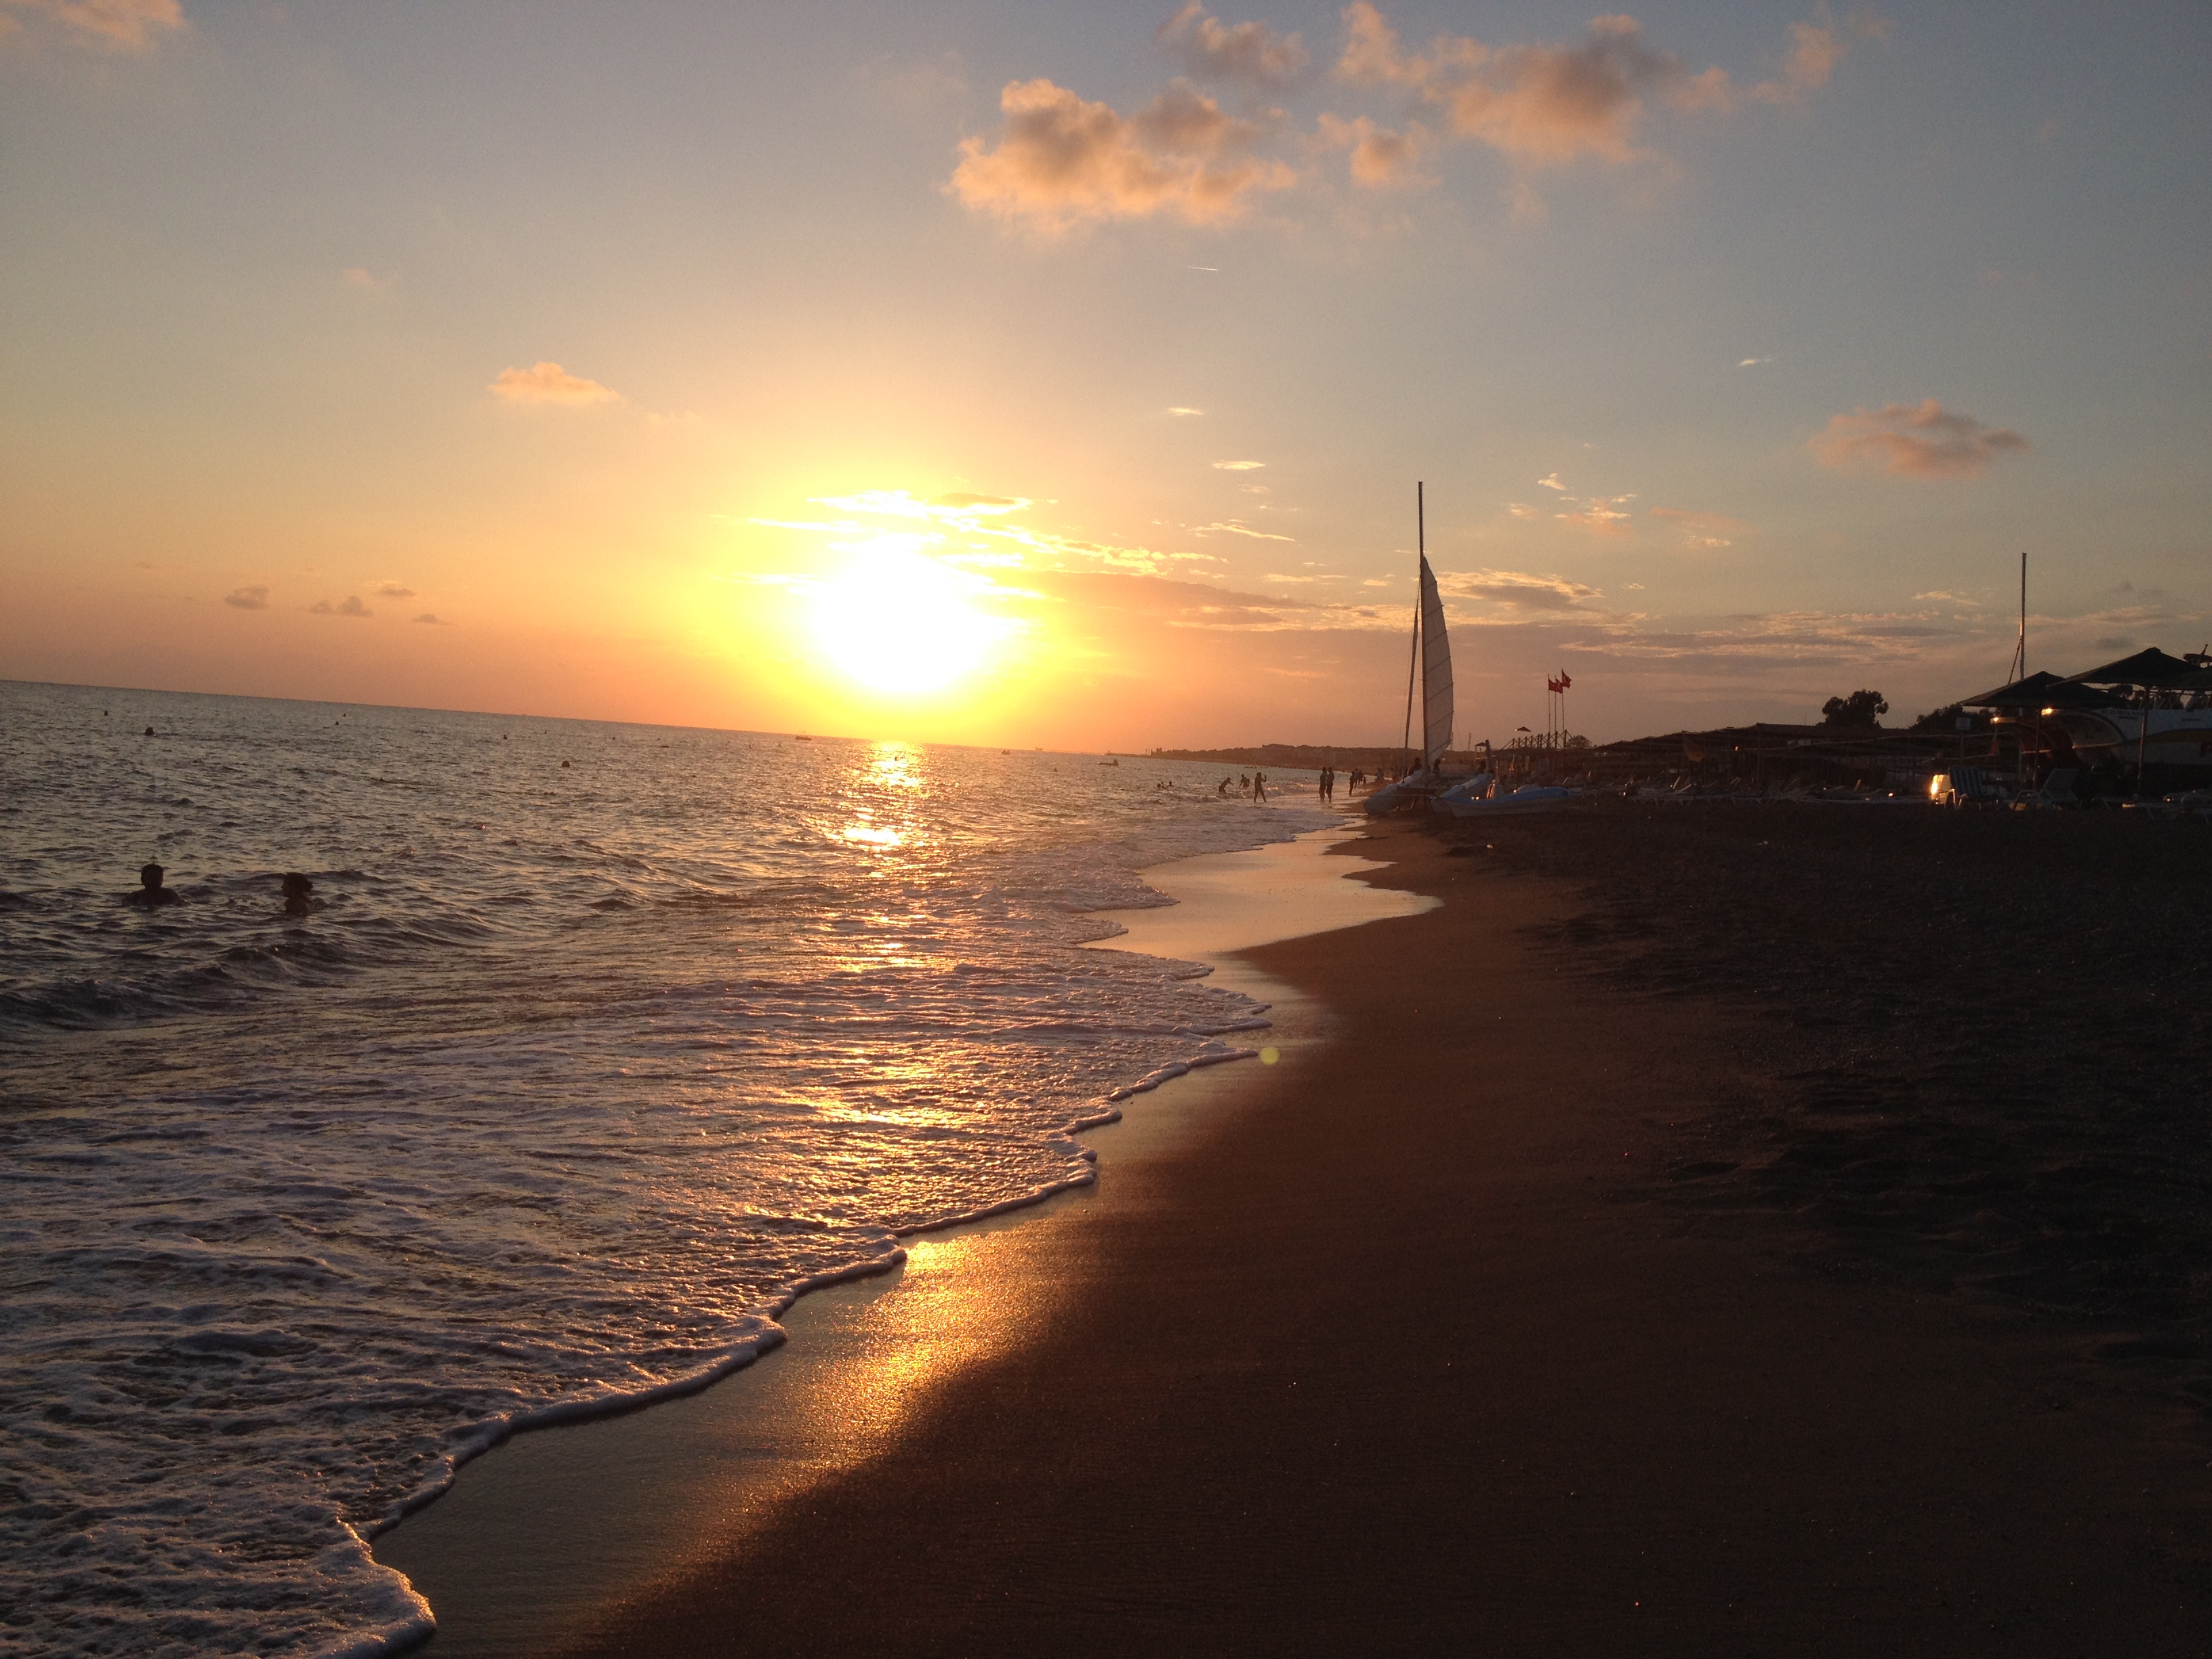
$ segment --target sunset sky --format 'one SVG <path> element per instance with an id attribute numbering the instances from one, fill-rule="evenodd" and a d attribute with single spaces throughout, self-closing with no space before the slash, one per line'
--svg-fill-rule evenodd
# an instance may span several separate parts
<path id="1" fill-rule="evenodd" d="M 237 0 L 0 0 L 0 677 L 865 735 L 1069 747 L 1393 740 L 1401 730 L 1419 478 L 1452 623 L 1467 735 L 1542 725 L 1545 674 L 1572 673 L 1571 723 L 1600 739 L 1740 719 L 1809 720 L 1826 696 L 1872 685 L 1905 717 L 2001 680 L 2012 651 L 2019 553 L 2030 555 L 2030 665 L 2069 672 L 2144 643 L 2194 651 L 2212 634 L 2212 9 L 2164 4 L 1648 5 L 1626 16 L 1561 4 L 288 4 Z"/>

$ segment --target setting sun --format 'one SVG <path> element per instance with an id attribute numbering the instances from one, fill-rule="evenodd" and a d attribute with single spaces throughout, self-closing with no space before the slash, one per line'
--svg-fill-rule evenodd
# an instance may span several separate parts
<path id="1" fill-rule="evenodd" d="M 853 548 L 847 570 L 819 592 L 813 619 L 815 636 L 827 660 L 850 678 L 878 691 L 909 694 L 937 690 L 985 665 L 994 645 L 1012 631 L 1015 623 L 976 608 L 972 578 L 915 550 L 909 538 L 893 534 Z"/>

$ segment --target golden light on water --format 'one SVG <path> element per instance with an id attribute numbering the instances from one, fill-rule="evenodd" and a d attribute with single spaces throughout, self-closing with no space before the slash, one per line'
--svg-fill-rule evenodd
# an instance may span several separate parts
<path id="1" fill-rule="evenodd" d="M 1012 622 L 984 612 L 974 601 L 975 581 L 965 574 L 916 550 L 915 537 L 891 534 L 849 548 L 847 569 L 817 592 L 812 618 L 813 635 L 825 659 L 848 677 L 872 690 L 896 695 L 935 692 L 986 665 L 995 646 L 1013 629 Z"/>

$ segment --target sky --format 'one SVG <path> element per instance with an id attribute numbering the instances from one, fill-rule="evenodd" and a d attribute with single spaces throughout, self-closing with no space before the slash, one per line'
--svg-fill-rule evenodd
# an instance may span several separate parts
<path id="1" fill-rule="evenodd" d="M 1749 720 L 1810 720 L 1827 696 L 1873 687 L 1905 719 L 2006 678 L 2027 554 L 2029 666 L 2069 673 L 2146 644 L 2195 651 L 2211 635 L 2212 12 L 2200 4 L 1663 4 L 1603 16 L 1565 3 L 1150 4 L 268 3 L 266 0 L 0 0 L 0 678 L 1075 750 L 1397 740 L 1419 540 L 1447 597 L 1465 738 L 1544 726 L 1546 678 L 1570 675 L 1569 724 L 1597 740 Z"/>

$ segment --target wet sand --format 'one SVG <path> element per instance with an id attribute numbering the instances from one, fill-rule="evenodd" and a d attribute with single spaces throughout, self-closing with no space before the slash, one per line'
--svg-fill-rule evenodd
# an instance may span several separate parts
<path id="1" fill-rule="evenodd" d="M 1385 882 L 1444 899 L 1432 913 L 1255 949 L 1249 960 L 1311 998 L 1302 1040 L 1275 1068 L 1218 1067 L 1202 1114 L 1130 1158 L 1103 1149 L 1099 1187 L 993 1236 L 1006 1246 L 945 1314 L 1004 1334 L 900 1393 L 896 1419 L 857 1456 L 638 1575 L 633 1593 L 544 1647 L 571 1655 L 1170 1653 L 2200 1653 L 2207 1648 L 2207 1452 L 2199 1417 L 2166 1388 L 2099 1359 L 2097 1316 L 1870 1269 L 1826 1231 L 1695 1152 L 1753 1122 L 1788 1150 L 1790 1036 L 1761 1008 L 1625 922 L 1633 908 L 1598 875 L 1384 825 Z M 1722 1200 L 1680 1202 L 1684 1183 L 1717 1182 Z"/>

